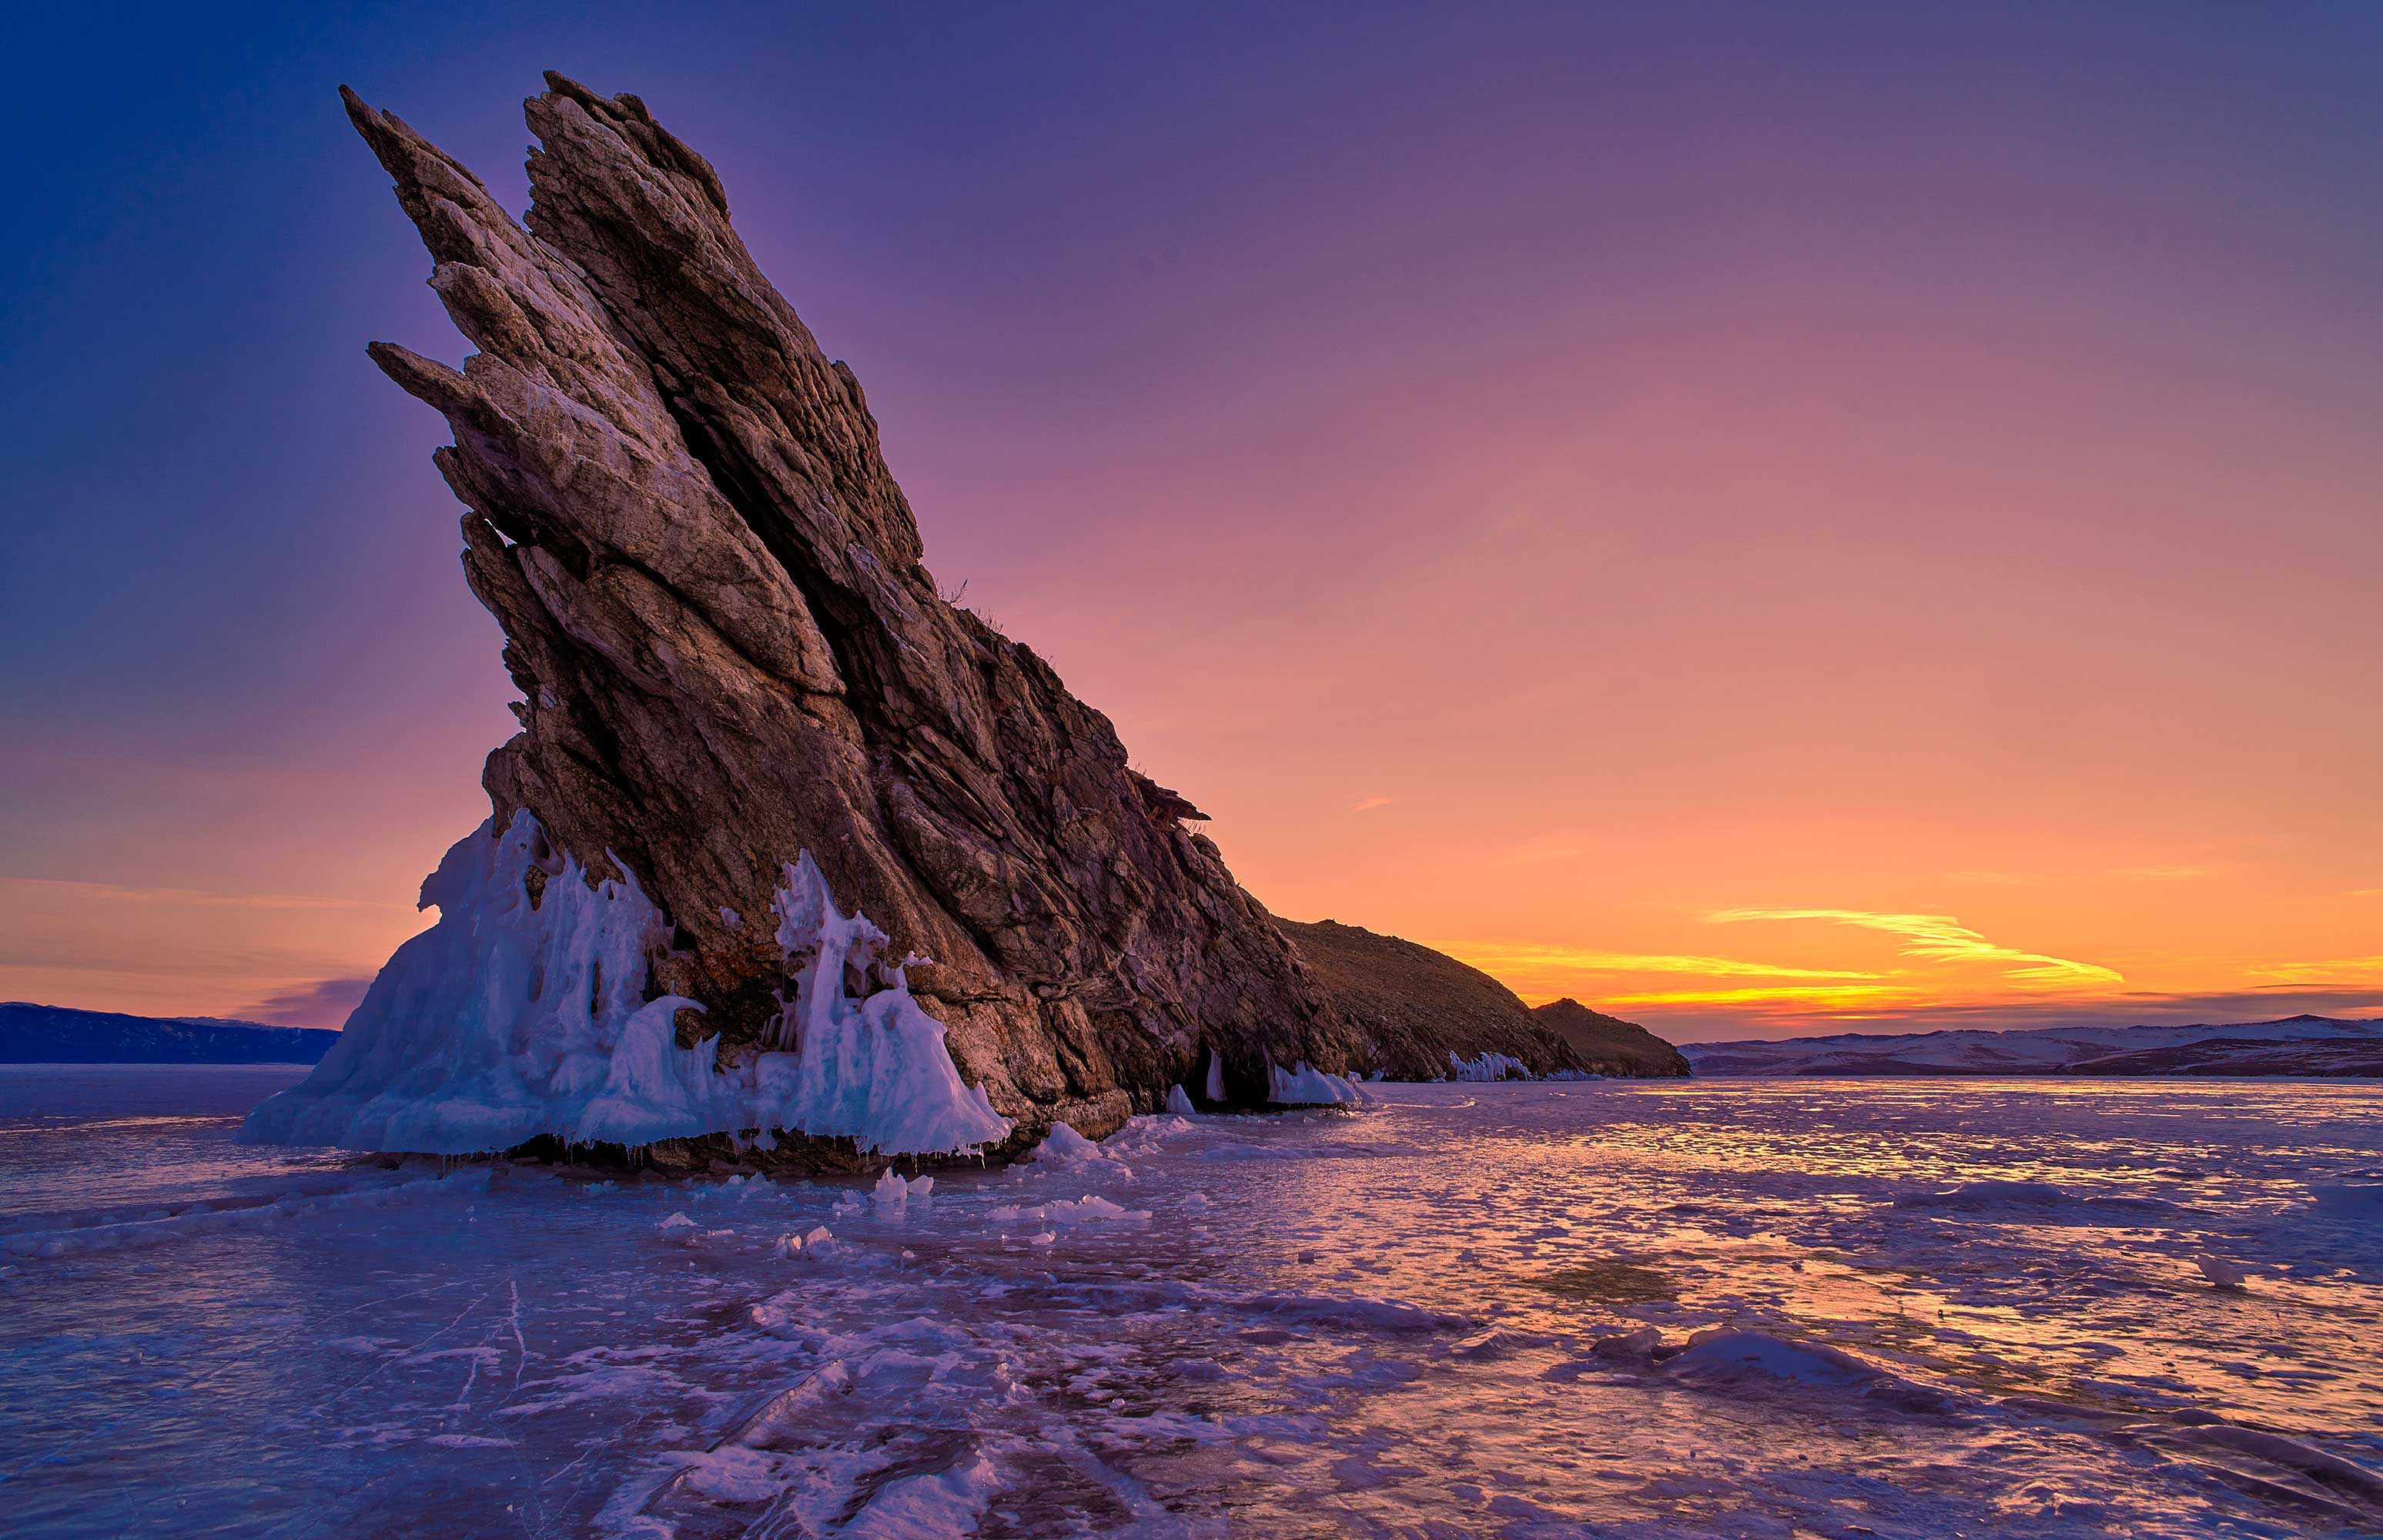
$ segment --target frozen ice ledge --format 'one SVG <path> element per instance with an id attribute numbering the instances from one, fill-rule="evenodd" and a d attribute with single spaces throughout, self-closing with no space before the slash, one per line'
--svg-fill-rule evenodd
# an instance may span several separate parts
<path id="1" fill-rule="evenodd" d="M 903 965 L 886 960 L 887 937 L 862 916 L 840 913 L 808 852 L 786 868 L 773 904 L 792 988 L 759 1047 L 722 1064 L 716 1037 L 679 1046 L 678 1013 L 703 1008 L 680 995 L 647 999 L 648 954 L 667 943 L 671 926 L 630 875 L 591 885 L 577 860 L 550 847 L 537 820 L 524 809 L 500 832 L 492 819 L 452 847 L 423 887 L 422 903 L 440 909 L 438 923 L 403 944 L 381 971 L 335 1044 L 303 1082 L 263 1103 L 243 1124 L 242 1141 L 443 1154 L 502 1152 L 547 1136 L 571 1144 L 637 1147 L 709 1134 L 751 1134 L 760 1149 L 775 1148 L 772 1129 L 851 1139 L 863 1154 L 961 1154 L 1006 1140 L 1013 1126 L 957 1072 L 940 1024 L 909 993 Z"/>

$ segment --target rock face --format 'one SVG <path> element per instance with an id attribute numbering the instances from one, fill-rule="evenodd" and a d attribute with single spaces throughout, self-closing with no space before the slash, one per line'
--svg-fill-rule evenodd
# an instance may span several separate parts
<path id="1" fill-rule="evenodd" d="M 1393 1079 L 1442 1079 L 1451 1076 L 1451 1053 L 1470 1061 L 1487 1053 L 1519 1061 L 1532 1075 L 1593 1068 L 1505 986 L 1487 974 L 1418 943 L 1328 920 L 1311 923 L 1279 921 L 1346 1016 L 1371 1039 L 1371 1065 Z"/>
<path id="2" fill-rule="evenodd" d="M 1235 883 L 1185 799 L 1134 772 L 1108 720 L 1072 696 L 1043 659 L 938 596 L 910 507 L 888 473 L 858 379 L 821 351 L 737 239 L 718 177 L 630 95 L 605 98 L 551 73 L 547 92 L 527 102 L 532 202 L 525 230 L 465 169 L 395 117 L 342 95 L 436 263 L 429 282 L 476 351 L 460 372 L 389 343 L 369 351 L 393 381 L 445 415 L 455 439 L 435 461 L 463 505 L 465 576 L 503 629 L 522 732 L 490 755 L 483 776 L 500 831 L 523 808 L 595 879 L 627 869 L 669 922 L 651 942 L 647 994 L 699 1001 L 678 1019 L 681 1041 L 718 1033 L 723 1064 L 766 1045 L 786 969 L 767 918 L 783 869 L 808 851 L 843 908 L 861 910 L 888 934 L 919 1004 L 945 1024 L 954 1064 L 1030 1141 L 1059 1115 L 1095 1137 L 1181 1083 L 1201 1090 L 1213 1052 L 1228 1103 L 1264 1103 L 1269 1065 L 1362 1068 L 1363 1044 L 1259 905 Z"/>
<path id="3" fill-rule="evenodd" d="M 1687 1078 L 1693 1073 L 1689 1061 L 1677 1048 L 1640 1026 L 1600 1013 L 1567 997 L 1533 1008 L 1533 1016 L 1569 1044 L 1586 1068 L 1599 1075 L 1648 1078 Z"/>

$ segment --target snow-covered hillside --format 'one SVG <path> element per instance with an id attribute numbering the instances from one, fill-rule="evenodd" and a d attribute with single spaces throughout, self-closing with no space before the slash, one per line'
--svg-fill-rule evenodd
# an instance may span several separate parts
<path id="1" fill-rule="evenodd" d="M 2303 1015 L 2263 1022 L 2180 1026 L 2068 1027 L 2004 1031 L 1966 1029 L 1905 1034 L 1848 1034 L 1773 1041 L 1749 1041 L 1683 1045 L 1698 1076 L 2188 1075 L 2383 1076 L 2383 1020 L 2352 1020 Z"/>
<path id="2" fill-rule="evenodd" d="M 156 1017 L 15 1002 L 0 1004 L 0 1064 L 313 1064 L 339 1040 L 337 1032 L 214 1017 Z"/>

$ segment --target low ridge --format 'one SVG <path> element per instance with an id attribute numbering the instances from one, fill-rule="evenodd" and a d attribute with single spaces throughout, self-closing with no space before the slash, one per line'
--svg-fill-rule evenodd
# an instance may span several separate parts
<path id="1" fill-rule="evenodd" d="M 1562 1038 L 1590 1070 L 1602 1075 L 1650 1078 L 1687 1078 L 1693 1073 L 1690 1062 L 1675 1046 L 1639 1025 L 1592 1009 L 1567 996 L 1535 1007 L 1532 1015 L 1548 1029 Z"/>

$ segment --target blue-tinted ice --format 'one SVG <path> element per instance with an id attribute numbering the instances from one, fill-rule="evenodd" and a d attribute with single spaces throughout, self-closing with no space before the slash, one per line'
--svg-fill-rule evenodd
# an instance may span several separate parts
<path id="1" fill-rule="evenodd" d="M 2352 1083 L 1750 1082 L 1382 1087 L 1369 1113 L 1142 1120 L 1093 1154 L 909 1186 L 602 1182 L 522 1166 L 380 1166 L 231 1144 L 238 1114 L 297 1072 L 164 1069 L 6 1070 L 0 1118 L 0 1507 L 9 1534 L 1025 1535 L 2123 1535 L 2373 1533 L 2383 1526 L 2383 1088 Z"/>

